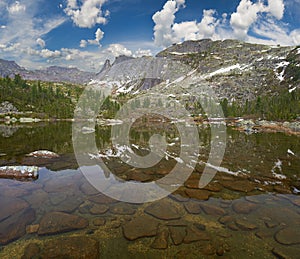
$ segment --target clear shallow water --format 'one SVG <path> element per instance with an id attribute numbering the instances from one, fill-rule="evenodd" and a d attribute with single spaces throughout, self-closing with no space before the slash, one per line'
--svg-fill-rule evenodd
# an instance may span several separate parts
<path id="1" fill-rule="evenodd" d="M 78 258 L 74 248 L 84 258 L 175 258 L 181 258 L 188 255 L 189 258 L 213 258 L 218 255 L 230 258 L 271 258 L 283 256 L 287 258 L 296 258 L 300 253 L 300 198 L 296 193 L 299 188 L 300 152 L 299 137 L 280 134 L 261 133 L 249 135 L 227 128 L 227 146 L 224 159 L 214 180 L 203 190 L 197 188 L 205 163 L 199 163 L 189 179 L 176 192 L 164 199 L 153 203 L 139 204 L 130 204 L 113 200 L 103 195 L 93 188 L 79 170 L 73 153 L 71 123 L 56 123 L 12 128 L 4 125 L 0 128 L 0 165 L 40 165 L 39 177 L 36 181 L 22 182 L 12 180 L 0 179 L 0 201 L 1 205 L 0 222 L 1 258 L 29 258 L 30 253 L 38 254 L 43 258 L 53 258 L 66 254 Z M 108 154 L 116 154 L 119 150 L 111 150 L 110 135 L 110 126 L 97 128 L 96 141 L 103 159 L 112 172 L 120 178 L 129 181 L 148 182 L 162 178 L 177 162 L 169 156 L 151 169 L 136 169 L 122 163 L 119 158 Z M 166 125 L 155 126 L 150 124 L 143 127 L 139 125 L 131 130 L 131 142 L 135 147 L 134 151 L 142 155 L 148 154 L 148 141 L 153 133 L 165 133 L 169 144 L 167 152 L 172 157 L 178 157 L 180 140 L 176 129 Z M 198 130 L 201 143 L 199 161 L 206 162 L 209 151 L 210 132 L 208 127 L 201 125 Z M 61 157 L 53 159 L 39 159 L 27 157 L 26 154 L 39 149 L 47 149 L 58 153 Z M 65 244 L 54 250 L 51 246 Z"/>

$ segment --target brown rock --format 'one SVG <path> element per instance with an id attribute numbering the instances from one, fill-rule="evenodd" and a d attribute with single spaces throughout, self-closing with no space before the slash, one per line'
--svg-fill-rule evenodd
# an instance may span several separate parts
<path id="1" fill-rule="evenodd" d="M 41 220 L 40 225 L 38 232 L 38 235 L 48 235 L 60 233 L 86 228 L 88 225 L 88 221 L 84 218 L 78 216 L 65 213 L 61 212 L 51 212 L 46 214 L 45 214 Z"/>
<path id="2" fill-rule="evenodd" d="M 89 197 L 89 200 L 95 203 L 102 204 L 110 204 L 118 202 L 118 201 L 107 196 L 103 194 L 97 194 L 99 195 Z"/>
<path id="3" fill-rule="evenodd" d="M 26 226 L 26 233 L 29 234 L 37 233 L 39 228 L 39 224 L 34 224 L 36 225 L 30 225 Z"/>
<path id="4" fill-rule="evenodd" d="M 89 211 L 90 211 L 91 214 L 96 215 L 100 215 L 106 213 L 109 209 L 110 208 L 106 205 L 96 204 L 92 206 Z"/>
<path id="5" fill-rule="evenodd" d="M 255 184 L 246 179 L 245 180 L 233 181 L 223 181 L 222 184 L 225 188 L 235 191 L 244 192 L 250 192 L 255 189 Z"/>
<path id="6" fill-rule="evenodd" d="M 22 197 L 30 193 L 29 192 L 29 191 L 18 187 L 8 186 L 2 186 L 1 189 L 1 195 L 5 197 L 12 197 L 14 198 L 18 197 Z"/>
<path id="7" fill-rule="evenodd" d="M 133 209 L 132 205 L 131 205 L 124 203 L 118 203 L 110 207 L 110 209 L 111 213 L 115 214 L 126 215 L 133 215 L 135 213 L 135 209 Z"/>
<path id="8" fill-rule="evenodd" d="M 75 196 L 76 197 L 69 197 L 54 207 L 55 211 L 70 213 L 76 210 L 83 202 L 84 201 L 80 198 Z"/>
<path id="9" fill-rule="evenodd" d="M 287 255 L 283 252 L 281 251 L 277 248 L 273 248 L 272 251 L 272 253 L 277 257 L 275 258 L 282 259 L 287 259 L 291 258 L 291 257 Z"/>
<path id="10" fill-rule="evenodd" d="M 222 224 L 228 224 L 229 222 L 233 222 L 234 220 L 235 219 L 231 216 L 228 215 L 220 217 L 218 221 Z"/>
<path id="11" fill-rule="evenodd" d="M 88 182 L 86 180 L 80 187 L 80 189 L 84 194 L 89 195 L 95 195 L 99 194 L 99 191 Z"/>
<path id="12" fill-rule="evenodd" d="M 183 241 L 186 235 L 186 228 L 184 227 L 175 226 L 171 226 L 169 227 L 170 233 L 170 235 L 174 245 L 180 245 Z"/>
<path id="13" fill-rule="evenodd" d="M 188 189 L 185 191 L 187 195 L 191 198 L 193 198 L 199 200 L 208 200 L 211 195 L 211 192 L 206 190 L 198 189 Z"/>
<path id="14" fill-rule="evenodd" d="M 20 211 L 28 207 L 30 205 L 25 201 L 24 200 L 17 198 L 0 197 L 0 209 L 1 207 L 0 214 L 0 222 Z"/>
<path id="15" fill-rule="evenodd" d="M 101 226 L 105 225 L 106 221 L 105 218 L 97 218 L 93 220 L 93 224 L 96 226 Z"/>
<path id="16" fill-rule="evenodd" d="M 257 228 L 258 227 L 254 224 L 246 220 L 240 219 L 236 219 L 235 222 L 238 227 L 242 230 L 253 230 Z"/>
<path id="17" fill-rule="evenodd" d="M 151 245 L 152 248 L 157 249 L 167 249 L 168 247 L 168 240 L 169 234 L 168 229 L 164 229 L 160 231 L 159 231 L 155 239 Z"/>
<path id="18" fill-rule="evenodd" d="M 123 232 L 125 237 L 129 240 L 133 240 L 144 237 L 148 237 L 155 236 L 157 231 L 158 223 L 156 220 L 148 216 L 144 215 L 139 217 L 138 217 L 129 222 L 126 222 L 123 226 Z"/>
<path id="19" fill-rule="evenodd" d="M 225 214 L 227 212 L 222 208 L 217 206 L 204 203 L 200 203 L 200 207 L 203 209 L 206 214 L 211 215 L 220 216 Z"/>
<path id="20" fill-rule="evenodd" d="M 48 193 L 47 193 L 43 190 L 37 190 L 33 192 L 31 192 L 33 193 L 24 197 L 25 200 L 30 203 L 31 207 L 35 208 L 39 208 L 40 207 L 47 202 L 48 198 Z"/>
<path id="21" fill-rule="evenodd" d="M 211 239 L 207 233 L 207 232 L 199 230 L 199 229 L 194 226 L 190 226 L 192 227 L 188 227 L 187 230 L 186 235 L 184 239 L 184 243 L 188 244 L 189 243 L 200 241 L 206 241 Z"/>
<path id="22" fill-rule="evenodd" d="M 232 206 L 234 211 L 237 213 L 242 214 L 248 214 L 257 209 L 258 207 L 258 205 L 250 202 L 244 201 L 235 201 Z"/>
<path id="23" fill-rule="evenodd" d="M 46 242 L 41 253 L 40 253 L 38 258 L 48 259 L 61 258 L 68 258 L 73 259 L 77 258 L 86 259 L 99 259 L 99 243 L 95 239 L 87 237 L 79 236 L 75 236 L 73 237 L 64 237 L 51 240 L 47 241 Z"/>
<path id="24" fill-rule="evenodd" d="M 298 225 L 299 226 L 288 227 L 278 231 L 275 235 L 275 240 L 281 244 L 286 245 L 291 245 L 300 244 L 300 226 Z"/>
<path id="25" fill-rule="evenodd" d="M 35 212 L 32 208 L 27 208 L 9 217 L 5 220 L 1 222 L 0 227 L 0 244 L 3 245 L 7 244 L 12 241 L 16 240 L 26 234 L 26 225 L 30 224 L 31 223 L 35 220 Z"/>
<path id="26" fill-rule="evenodd" d="M 171 220 L 178 219 L 182 217 L 184 213 L 183 209 L 176 203 L 172 201 L 165 199 L 158 201 L 152 203 L 152 204 L 145 208 L 145 212 L 159 219 L 166 220 Z"/>
<path id="27" fill-rule="evenodd" d="M 190 202 L 185 202 L 184 205 L 185 208 L 188 213 L 193 214 L 200 214 L 202 210 L 201 209 L 199 202 L 195 201 L 188 201 Z"/>

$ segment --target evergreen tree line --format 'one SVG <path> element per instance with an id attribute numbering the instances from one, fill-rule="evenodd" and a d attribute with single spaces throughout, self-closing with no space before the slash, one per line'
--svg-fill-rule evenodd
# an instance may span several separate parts
<path id="1" fill-rule="evenodd" d="M 0 78 L 0 103 L 6 101 L 10 102 L 21 112 L 31 111 L 45 117 L 60 118 L 72 118 L 75 106 L 74 102 L 71 98 L 77 99 L 81 91 L 81 87 L 64 85 L 64 87 L 55 87 L 53 83 L 41 83 L 40 81 L 30 82 L 30 83 L 22 79 L 20 75 L 14 75 L 16 76 L 12 79 L 8 77 L 4 78 Z M 69 90 L 64 90 L 66 86 Z"/>

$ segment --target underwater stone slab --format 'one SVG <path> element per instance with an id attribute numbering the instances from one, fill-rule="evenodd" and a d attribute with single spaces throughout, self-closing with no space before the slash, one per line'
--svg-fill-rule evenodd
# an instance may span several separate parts
<path id="1" fill-rule="evenodd" d="M 135 240 L 139 238 L 146 237 L 151 237 L 156 235 L 159 222 L 151 217 L 146 215 L 145 215 L 138 217 L 127 223 L 123 225 L 123 233 L 125 237 L 129 240 Z"/>
<path id="2" fill-rule="evenodd" d="M 281 244 L 286 245 L 293 245 L 300 244 L 300 226 L 295 226 L 291 227 L 288 227 L 278 231 L 275 235 L 275 240 Z"/>
<path id="3" fill-rule="evenodd" d="M 235 212 L 241 214 L 248 214 L 257 209 L 258 207 L 258 205 L 250 202 L 244 201 L 237 201 L 233 203 L 232 207 Z"/>
<path id="4" fill-rule="evenodd" d="M 12 198 L 4 197 L 0 197 L 0 209 L 1 207 L 0 214 L 0 222 L 20 211 L 23 209 L 27 208 L 29 205 L 27 202 L 19 198 Z"/>
<path id="5" fill-rule="evenodd" d="M 77 230 L 85 228 L 88 226 L 88 220 L 82 217 L 65 213 L 61 212 L 49 212 L 43 216 L 40 222 L 40 226 L 38 231 L 38 235 L 50 235 L 55 234 Z"/>
<path id="6" fill-rule="evenodd" d="M 157 201 L 146 207 L 144 211 L 148 214 L 149 214 L 159 219 L 166 220 L 171 220 L 178 219 L 182 217 L 184 213 L 183 209 L 177 204 L 168 200 L 164 199 L 164 200 Z"/>
<path id="7" fill-rule="evenodd" d="M 3 221 L 1 222 L 0 227 L 0 244 L 3 245 L 7 244 L 15 240 L 16 240 L 26 234 L 26 225 L 31 224 L 35 219 L 35 212 L 34 210 L 30 208 L 26 208 Z"/>

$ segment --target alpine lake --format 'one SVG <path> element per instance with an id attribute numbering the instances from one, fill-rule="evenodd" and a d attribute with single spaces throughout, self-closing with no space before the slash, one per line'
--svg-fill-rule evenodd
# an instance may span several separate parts
<path id="1" fill-rule="evenodd" d="M 197 124 L 200 140 L 198 161 L 191 175 L 176 191 L 164 198 L 153 202 L 141 203 L 130 203 L 116 200 L 103 194 L 93 187 L 81 171 L 74 154 L 72 139 L 72 122 L 38 122 L 40 123 L 0 124 L 0 166 L 39 166 L 38 177 L 30 180 L 0 179 L 0 259 L 21 258 L 195 258 L 300 258 L 300 136 L 281 133 L 268 133 L 264 132 L 249 134 L 226 127 L 226 148 L 223 160 L 213 180 L 203 188 L 198 188 L 199 180 L 204 169 L 210 152 L 210 124 Z M 95 140 L 102 160 L 112 173 L 124 181 L 132 181 L 144 183 L 155 181 L 167 175 L 178 162 L 181 142 L 180 135 L 175 126 L 169 123 L 139 123 L 133 125 L 130 131 L 130 144 L 134 152 L 142 156 L 149 152 L 149 140 L 153 134 L 164 134 L 167 144 L 168 155 L 152 168 L 136 168 L 126 164 L 117 155 L 119 151 L 114 149 L 111 139 L 111 126 L 100 125 L 95 128 Z M 32 157 L 27 154 L 39 150 L 49 150 L 56 153 L 57 157 Z M 96 158 L 91 156 L 91 161 Z"/>

